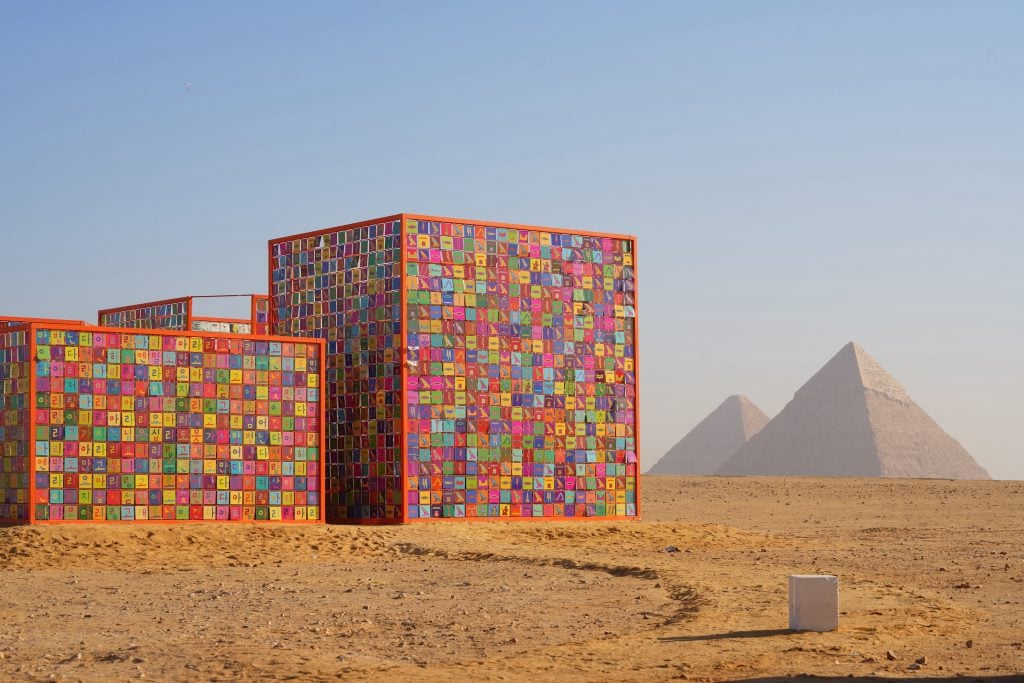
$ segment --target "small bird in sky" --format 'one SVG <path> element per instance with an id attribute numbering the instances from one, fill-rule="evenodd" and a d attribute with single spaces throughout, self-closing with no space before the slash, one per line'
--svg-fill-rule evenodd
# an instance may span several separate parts
<path id="1" fill-rule="evenodd" d="M 184 85 L 186 92 L 189 92 L 191 90 L 192 84 L 193 83 L 188 82 L 184 83 Z"/>

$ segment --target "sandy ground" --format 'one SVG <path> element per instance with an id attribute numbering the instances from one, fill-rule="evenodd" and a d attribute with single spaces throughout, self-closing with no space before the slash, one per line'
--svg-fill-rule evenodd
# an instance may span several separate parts
<path id="1" fill-rule="evenodd" d="M 778 680 L 807 673 L 823 677 L 1024 680 L 1024 539 L 1024 482 L 701 478 L 661 476 L 643 478 L 644 521 L 624 523 L 431 523 L 403 527 L 95 526 L 0 528 L 0 559 L 5 593 L 0 608 L 0 680 L 392 680 Z M 829 634 L 790 633 L 787 628 L 786 576 L 795 573 L 835 573 L 841 580 L 841 629 Z"/>

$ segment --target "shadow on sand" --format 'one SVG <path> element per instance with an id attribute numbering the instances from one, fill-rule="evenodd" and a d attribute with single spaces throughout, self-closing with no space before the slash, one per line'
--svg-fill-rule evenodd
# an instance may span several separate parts
<path id="1" fill-rule="evenodd" d="M 851 681 L 855 683 L 907 683 L 908 678 L 904 677 L 869 676 L 848 676 L 844 677 L 818 676 L 811 674 L 806 674 L 799 676 L 785 676 L 731 679 L 735 683 L 791 683 L 795 681 L 813 681 L 817 683 L 847 683 Z M 1020 683 L 1024 682 L 1024 674 L 1011 674 L 996 676 L 948 676 L 928 677 L 915 675 L 911 680 L 923 683 Z"/>
<path id="2" fill-rule="evenodd" d="M 690 642 L 723 640 L 741 638 L 761 638 L 793 634 L 799 632 L 786 629 L 766 629 L 762 630 L 736 631 L 724 633 L 692 635 L 682 636 L 660 637 L 658 640 L 665 642 Z"/>

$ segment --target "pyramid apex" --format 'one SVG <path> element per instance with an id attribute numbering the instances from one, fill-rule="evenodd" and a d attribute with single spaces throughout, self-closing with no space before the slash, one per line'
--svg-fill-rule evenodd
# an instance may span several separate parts
<path id="1" fill-rule="evenodd" d="M 866 353 L 862 345 L 855 341 L 850 341 L 842 347 L 836 355 L 852 355 L 856 358 L 866 354 Z"/>
<path id="2" fill-rule="evenodd" d="M 853 350 L 855 360 L 859 371 L 862 385 L 865 389 L 877 392 L 897 401 L 910 403 L 910 399 L 903 387 L 861 346 L 855 342 L 851 342 L 846 346 Z"/>
<path id="3" fill-rule="evenodd" d="M 849 341 L 796 393 L 825 391 L 830 392 L 840 388 L 853 389 L 864 389 L 883 394 L 896 401 L 906 402 L 910 400 L 905 390 L 857 341 Z"/>
<path id="4" fill-rule="evenodd" d="M 744 414 L 750 413 L 757 414 L 763 414 L 760 408 L 751 400 L 743 394 L 731 394 L 719 405 L 719 409 L 725 409 L 733 406 L 738 409 Z"/>
<path id="5" fill-rule="evenodd" d="M 736 402 L 742 410 L 748 410 L 753 409 L 760 412 L 760 408 L 751 400 L 746 396 L 742 394 L 733 394 L 726 400 Z"/>

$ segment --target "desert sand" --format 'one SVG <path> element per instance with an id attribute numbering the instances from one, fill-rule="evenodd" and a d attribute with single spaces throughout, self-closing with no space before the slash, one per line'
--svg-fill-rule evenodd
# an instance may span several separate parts
<path id="1" fill-rule="evenodd" d="M 403 527 L 162 525 L 10 527 L 0 529 L 0 556 L 5 592 L 0 614 L 0 680 L 392 680 L 771 680 L 808 673 L 828 677 L 901 677 L 936 680 L 960 676 L 1008 681 L 1024 670 L 1024 483 L 995 481 L 653 477 L 643 478 L 643 522 L 488 523 L 429 523 Z M 828 633 L 787 632 L 786 576 L 793 573 L 834 573 L 840 577 L 841 630 Z"/>

